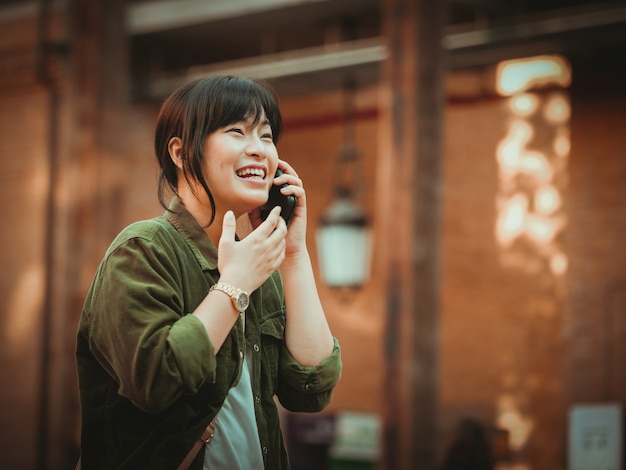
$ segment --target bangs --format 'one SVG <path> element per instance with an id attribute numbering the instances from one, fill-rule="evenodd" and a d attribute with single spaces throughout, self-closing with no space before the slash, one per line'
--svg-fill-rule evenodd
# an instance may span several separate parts
<path id="1" fill-rule="evenodd" d="M 219 96 L 215 96 L 214 90 L 205 90 L 204 99 L 206 106 L 203 114 L 205 115 L 204 124 L 205 133 L 209 134 L 219 128 L 241 121 L 252 119 L 254 124 L 258 124 L 265 114 L 271 128 L 274 142 L 278 141 L 282 126 L 281 117 L 276 98 L 267 87 L 249 79 L 237 77 L 222 77 L 223 82 L 219 88 Z"/>
<path id="2" fill-rule="evenodd" d="M 208 225 L 212 224 L 215 216 L 215 201 L 203 173 L 204 147 L 207 136 L 220 129 L 238 122 L 252 120 L 255 126 L 266 119 L 271 129 L 273 143 L 277 144 L 282 128 L 282 121 L 277 96 L 269 84 L 242 77 L 226 76 L 212 76 L 198 79 L 180 87 L 166 99 L 160 110 L 155 131 L 155 151 L 161 170 L 159 177 L 159 201 L 167 209 L 164 199 L 164 189 L 167 185 L 175 195 L 179 184 L 179 170 L 172 160 L 169 150 L 169 144 L 172 138 L 179 138 L 181 142 L 182 177 L 189 182 L 195 181 L 200 185 L 208 196 L 212 211 L 212 215 Z"/>

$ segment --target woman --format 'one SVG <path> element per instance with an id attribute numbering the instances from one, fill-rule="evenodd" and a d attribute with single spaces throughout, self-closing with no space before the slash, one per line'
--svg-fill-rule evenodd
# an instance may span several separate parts
<path id="1" fill-rule="evenodd" d="M 291 164 L 279 159 L 276 146 L 281 130 L 281 115 L 273 94 L 259 83 L 239 77 L 211 77 L 193 82 L 175 91 L 163 104 L 156 127 L 155 148 L 160 167 L 159 198 L 165 206 L 164 195 L 169 188 L 174 194 L 163 216 L 130 225 L 113 241 L 99 267 L 85 301 L 77 338 L 77 360 L 82 416 L 81 453 L 82 469 L 177 469 L 186 458 L 194 469 L 289 469 L 274 395 L 288 411 L 318 412 L 328 404 L 341 372 L 340 348 L 331 333 L 320 302 L 305 241 L 306 227 L 306 192 Z M 276 206 L 263 222 L 258 208 L 266 202 L 271 185 L 286 185 L 280 192 L 298 198 L 288 229 Z M 243 240 L 236 237 L 236 218 L 247 216 L 253 229 Z M 198 439 L 213 421 L 216 430 L 206 446 Z M 278 168 L 285 173 L 273 179 Z"/>

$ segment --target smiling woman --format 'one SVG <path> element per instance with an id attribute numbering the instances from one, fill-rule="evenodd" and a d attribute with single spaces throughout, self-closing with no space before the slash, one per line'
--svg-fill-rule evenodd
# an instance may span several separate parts
<path id="1" fill-rule="evenodd" d="M 131 224 L 113 241 L 100 265 L 86 299 L 80 321 L 76 350 L 82 416 L 81 459 L 84 468 L 181 469 L 189 468 L 235 469 L 262 468 L 280 469 L 289 468 L 275 398 L 289 411 L 321 411 L 330 401 L 341 372 L 340 348 L 332 335 L 318 295 L 306 243 L 306 193 L 292 165 L 279 159 L 276 145 L 281 129 L 281 116 L 273 93 L 263 85 L 243 77 L 218 77 L 202 78 L 175 91 L 163 104 L 156 127 L 155 150 L 161 170 L 159 197 L 166 210 L 163 216 Z M 260 212 L 272 186 L 280 187 L 280 194 L 297 198 L 289 230 L 276 207 L 263 219 Z M 244 237 L 236 232 L 236 218 L 247 218 L 251 231 Z M 174 194 L 167 205 L 163 197 L 168 188 Z"/>
<path id="2" fill-rule="evenodd" d="M 224 132 L 243 134 L 242 130 L 248 126 L 258 127 L 262 124 L 260 131 L 264 133 L 264 142 L 274 144 L 278 141 L 282 127 L 282 120 L 275 97 L 270 89 L 260 86 L 249 80 L 238 80 L 231 77 L 218 77 L 210 80 L 199 80 L 182 87 L 172 94 L 164 104 L 162 108 L 156 130 L 155 141 L 155 151 L 161 170 L 159 181 L 159 199 L 165 208 L 164 190 L 167 185 L 176 195 L 179 190 L 179 178 L 181 174 L 193 192 L 197 191 L 198 185 L 205 192 L 209 200 L 212 212 L 209 224 L 215 219 L 215 201 L 205 179 L 203 163 L 207 142 L 205 138 L 220 129 Z M 178 145 L 176 158 L 172 158 L 171 151 L 172 139 L 177 139 L 173 144 Z"/>

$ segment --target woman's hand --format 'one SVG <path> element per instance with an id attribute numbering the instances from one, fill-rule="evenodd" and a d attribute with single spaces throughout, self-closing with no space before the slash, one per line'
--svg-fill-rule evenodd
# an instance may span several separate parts
<path id="1" fill-rule="evenodd" d="M 284 288 L 287 320 L 287 326 L 285 330 L 285 339 L 287 347 L 295 359 L 303 366 L 315 366 L 332 353 L 334 344 L 332 335 L 326 319 L 318 294 L 309 254 L 306 245 L 306 196 L 302 181 L 292 167 L 284 161 L 279 160 L 279 167 L 285 172 L 274 180 L 274 184 L 280 185 L 287 184 L 281 191 L 284 195 L 296 195 L 297 201 L 284 241 L 284 252 L 279 264 Z M 250 237 L 262 238 L 267 236 L 274 237 L 273 233 L 267 232 L 273 228 L 282 233 L 287 228 L 283 218 L 279 216 L 279 223 L 267 225 L 270 220 L 279 213 L 280 208 L 274 208 L 265 222 L 261 222 L 259 208 L 249 214 L 250 222 L 255 229 L 243 240 L 247 241 Z"/>
<path id="2" fill-rule="evenodd" d="M 306 235 L 306 195 L 302 181 L 298 176 L 293 167 L 283 160 L 279 160 L 279 168 L 283 171 L 282 175 L 275 178 L 273 184 L 279 186 L 286 184 L 289 186 L 281 189 L 281 193 L 285 195 L 292 195 L 296 197 L 297 202 L 292 215 L 288 230 L 287 238 L 286 255 L 289 256 L 297 253 L 305 249 Z M 257 228 L 263 222 L 260 216 L 260 210 L 256 209 L 249 213 L 250 222 L 253 228 Z"/>
<path id="3" fill-rule="evenodd" d="M 224 217 L 221 236 L 218 247 L 218 267 L 222 281 L 233 285 L 247 292 L 252 292 L 265 282 L 273 272 L 279 268 L 285 257 L 287 229 L 285 222 L 280 216 L 280 208 L 276 207 L 270 213 L 266 220 L 259 224 L 256 229 L 242 240 L 236 241 L 236 221 L 232 211 L 228 211 Z"/>

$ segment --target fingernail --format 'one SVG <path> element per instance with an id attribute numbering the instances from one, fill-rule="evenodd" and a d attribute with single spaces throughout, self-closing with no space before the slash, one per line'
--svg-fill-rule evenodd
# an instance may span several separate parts
<path id="1" fill-rule="evenodd" d="M 234 222 L 235 220 L 234 214 L 233 212 L 229 210 L 225 215 L 225 220 L 229 222 Z"/>

